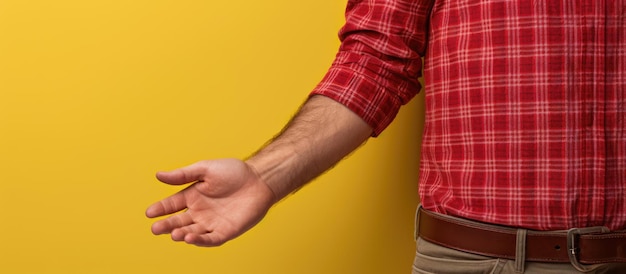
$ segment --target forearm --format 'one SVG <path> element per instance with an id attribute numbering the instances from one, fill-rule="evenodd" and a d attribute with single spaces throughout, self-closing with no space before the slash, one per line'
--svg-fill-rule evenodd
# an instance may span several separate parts
<path id="1" fill-rule="evenodd" d="M 372 128 L 358 116 L 344 106 L 324 96 L 313 96 L 305 103 L 297 114 L 278 137 L 246 161 L 272 190 L 276 196 L 276 202 L 302 186 L 331 167 L 367 140 L 372 135 Z"/>

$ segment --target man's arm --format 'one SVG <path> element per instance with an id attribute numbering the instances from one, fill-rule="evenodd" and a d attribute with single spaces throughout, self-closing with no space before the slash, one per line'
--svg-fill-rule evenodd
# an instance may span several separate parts
<path id="1" fill-rule="evenodd" d="M 256 171 L 262 181 L 266 183 L 273 191 L 277 199 L 281 199 L 314 178 L 327 170 L 367 140 L 372 135 L 372 128 L 359 117 L 343 105 L 323 96 L 312 96 L 279 136 L 246 162 Z"/>
<path id="2" fill-rule="evenodd" d="M 204 161 L 170 172 L 157 173 L 158 179 L 166 183 L 178 185 L 192 183 L 188 188 L 149 207 L 146 214 L 149 218 L 180 212 L 153 223 L 152 230 L 155 234 L 171 233 L 173 240 L 204 246 L 219 245 L 241 234 L 260 221 L 272 205 L 329 168 L 361 144 L 370 136 L 379 134 L 393 119 L 401 105 L 409 101 L 420 89 L 417 80 L 421 70 L 421 59 L 426 47 L 427 29 L 432 1 L 396 0 L 392 1 L 348 1 L 345 24 L 340 35 L 342 42 L 339 52 L 330 70 L 312 94 L 319 94 L 310 98 L 282 133 L 269 144 L 245 162 L 234 159 Z"/>
<path id="3" fill-rule="evenodd" d="M 199 162 L 173 171 L 157 173 L 157 178 L 164 183 L 175 185 L 192 184 L 187 188 L 150 206 L 145 213 L 150 218 L 172 214 L 171 216 L 155 222 L 152 227 L 153 234 L 163 234 L 170 233 L 173 240 L 182 241 L 200 246 L 218 246 L 240 235 L 258 223 L 265 215 L 272 205 L 328 169 L 363 143 L 372 133 L 372 128 L 346 107 L 324 96 L 312 96 L 304 105 L 279 136 L 245 162 L 237 159 L 225 159 Z"/>

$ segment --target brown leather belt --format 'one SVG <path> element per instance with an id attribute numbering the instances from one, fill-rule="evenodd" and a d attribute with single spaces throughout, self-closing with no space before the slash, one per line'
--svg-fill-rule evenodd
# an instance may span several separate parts
<path id="1" fill-rule="evenodd" d="M 573 229 L 561 232 L 527 231 L 526 238 L 526 253 L 525 257 L 527 261 L 544 262 L 559 262 L 563 263 L 570 262 L 576 266 L 583 264 L 626 262 L 626 232 L 610 232 L 604 227 L 595 227 L 591 228 Z M 442 215 L 424 210 L 420 208 L 418 219 L 418 235 L 425 240 L 446 247 L 471 253 L 492 257 L 511 259 L 516 259 L 516 242 L 518 229 L 481 223 Z"/>

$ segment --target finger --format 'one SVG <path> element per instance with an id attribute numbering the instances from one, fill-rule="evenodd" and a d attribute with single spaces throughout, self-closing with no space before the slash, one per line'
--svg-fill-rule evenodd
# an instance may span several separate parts
<path id="1" fill-rule="evenodd" d="M 198 162 L 191 165 L 174 170 L 170 171 L 165 171 L 157 172 L 156 176 L 159 181 L 169 184 L 174 185 L 181 185 L 202 180 L 206 173 L 206 162 Z"/>
<path id="2" fill-rule="evenodd" d="M 186 202 L 185 197 L 182 191 L 175 194 L 157 202 L 148 207 L 145 213 L 147 217 L 152 218 L 166 215 L 174 213 L 182 210 L 186 208 Z"/>
<path id="3" fill-rule="evenodd" d="M 202 234 L 197 234 L 191 233 L 186 235 L 184 239 L 185 243 L 191 244 L 202 247 L 213 247 L 220 246 L 227 242 L 230 238 L 223 235 L 219 233 L 213 232 L 209 232 Z"/>
<path id="4" fill-rule="evenodd" d="M 174 229 L 171 233 L 172 239 L 176 241 L 183 241 L 187 235 L 192 234 L 202 234 L 210 232 L 211 230 L 200 224 L 194 223 L 192 224 Z"/>
<path id="5" fill-rule="evenodd" d="M 189 214 L 182 213 L 180 214 L 174 215 L 162 220 L 156 222 L 152 225 L 151 229 L 153 234 L 158 235 L 163 234 L 170 233 L 177 229 L 188 226 L 193 224 L 193 220 Z"/>

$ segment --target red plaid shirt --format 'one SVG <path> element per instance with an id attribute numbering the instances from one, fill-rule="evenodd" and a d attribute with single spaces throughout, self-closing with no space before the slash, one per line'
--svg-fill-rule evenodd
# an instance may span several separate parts
<path id="1" fill-rule="evenodd" d="M 340 33 L 342 44 L 335 61 L 326 76 L 313 93 L 330 97 L 352 109 L 373 127 L 377 136 L 391 122 L 401 106 L 410 100 L 420 89 L 418 78 L 422 70 L 421 56 L 425 61 L 424 68 L 426 117 L 422 148 L 419 191 L 423 207 L 437 212 L 490 223 L 541 230 L 551 230 L 604 225 L 612 229 L 626 228 L 626 37 L 626 0 L 563 0 L 559 1 L 497 0 L 491 1 L 349 0 L 347 10 L 347 21 Z"/>

